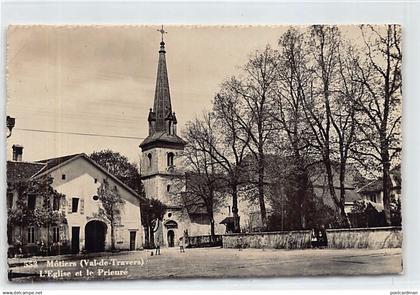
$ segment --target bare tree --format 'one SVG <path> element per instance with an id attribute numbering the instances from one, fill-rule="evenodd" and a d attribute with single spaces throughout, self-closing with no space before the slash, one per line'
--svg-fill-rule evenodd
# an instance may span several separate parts
<path id="1" fill-rule="evenodd" d="M 248 149 L 255 159 L 257 164 L 257 179 L 258 199 L 263 229 L 267 229 L 267 218 L 265 200 L 265 157 L 270 142 L 275 134 L 276 129 L 276 125 L 271 115 L 275 93 L 275 83 L 277 78 L 278 52 L 274 50 L 268 45 L 264 50 L 255 52 L 243 69 L 243 75 L 238 77 L 233 77 L 225 82 L 221 88 L 230 93 L 232 97 L 236 97 L 238 102 L 238 107 L 233 109 L 236 122 L 243 136 L 242 141 L 247 143 Z"/>
<path id="2" fill-rule="evenodd" d="M 244 130 L 239 122 L 240 118 L 237 117 L 240 113 L 239 107 L 240 103 L 238 95 L 234 92 L 229 91 L 228 87 L 224 88 L 223 86 L 214 99 L 213 108 L 215 120 L 215 127 L 219 140 L 212 146 L 214 160 L 219 164 L 226 177 L 226 182 L 232 197 L 232 211 L 234 219 L 234 232 L 240 232 L 240 226 L 238 208 L 238 197 L 240 188 L 247 180 L 244 176 L 244 170 L 248 168 L 245 162 L 245 158 L 248 154 L 248 146 L 250 142 L 250 136 L 248 132 L 244 132 Z"/>
<path id="3" fill-rule="evenodd" d="M 304 95 L 305 111 L 307 121 L 313 136 L 310 141 L 314 140 L 315 144 L 307 142 L 317 149 L 325 168 L 330 194 L 345 224 L 350 227 L 348 218 L 345 212 L 345 193 L 344 188 L 341 192 L 340 196 L 337 196 L 334 183 L 334 172 L 335 172 L 333 160 L 336 155 L 337 150 L 334 146 L 335 137 L 338 136 L 340 145 L 344 147 L 344 136 L 345 132 L 342 128 L 348 129 L 342 123 L 338 123 L 336 119 L 343 121 L 343 115 L 339 113 L 335 114 L 337 101 L 334 102 L 334 91 L 340 77 L 339 73 L 341 38 L 339 30 L 336 26 L 327 26 L 315 25 L 310 28 L 308 53 L 310 52 L 312 56 L 309 67 L 312 74 L 308 95 Z M 345 169 L 343 169 L 344 173 L 342 175 L 344 181 Z M 343 162 L 345 168 L 345 162 L 343 157 Z"/>
<path id="4" fill-rule="evenodd" d="M 363 57 L 357 60 L 358 71 L 355 80 L 366 88 L 365 95 L 356 99 L 358 109 L 363 112 L 364 118 L 358 121 L 358 130 L 362 138 L 361 143 L 353 149 L 361 159 L 371 159 L 379 164 L 382 173 L 383 199 L 386 226 L 391 224 L 390 203 L 390 192 L 391 188 L 390 171 L 392 161 L 399 158 L 401 147 L 400 129 L 401 119 L 401 97 L 402 93 L 401 82 L 401 64 L 402 60 L 401 43 L 401 28 L 397 25 L 388 25 L 384 28 L 372 26 L 361 26 L 364 45 Z"/>
<path id="5" fill-rule="evenodd" d="M 289 184 L 293 182 L 291 199 L 297 204 L 298 215 L 300 216 L 300 228 L 306 228 L 306 205 L 310 196 L 309 190 L 310 186 L 307 166 L 311 161 L 308 160 L 308 146 L 305 139 L 308 135 L 304 111 L 304 97 L 307 93 L 308 86 L 311 79 L 311 72 L 307 69 L 308 63 L 305 47 L 305 35 L 292 27 L 279 39 L 280 53 L 280 63 L 278 69 L 278 79 L 276 100 L 274 118 L 280 125 L 284 135 L 277 138 L 279 149 L 286 151 L 285 154 L 290 161 L 290 172 L 283 176 L 289 178 Z"/>
<path id="6" fill-rule="evenodd" d="M 188 143 L 184 151 L 186 163 L 188 168 L 186 175 L 186 192 L 183 197 L 187 203 L 197 204 L 204 203 L 208 216 L 210 220 L 211 236 L 215 237 L 214 211 L 224 202 L 224 176 L 219 172 L 215 154 L 216 152 L 216 139 L 213 133 L 212 126 L 212 118 L 206 114 L 202 120 L 197 119 L 188 123 L 185 129 L 184 136 Z"/>

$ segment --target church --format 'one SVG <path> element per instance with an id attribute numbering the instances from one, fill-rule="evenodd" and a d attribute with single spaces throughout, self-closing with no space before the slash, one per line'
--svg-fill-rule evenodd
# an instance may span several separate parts
<path id="1" fill-rule="evenodd" d="M 141 172 L 146 198 L 152 198 L 160 200 L 167 208 L 162 221 L 158 221 L 154 230 L 155 244 L 170 247 L 178 245 L 181 237 L 185 235 L 192 236 L 210 235 L 209 221 L 205 210 L 199 203 L 192 206 L 185 206 L 185 184 L 185 173 L 183 169 L 183 153 L 186 143 L 177 133 L 177 118 L 172 109 L 169 82 L 166 61 L 166 51 L 162 28 L 162 38 L 160 45 L 153 109 L 149 110 L 148 121 L 149 130 L 148 135 L 140 145 L 141 153 Z"/>

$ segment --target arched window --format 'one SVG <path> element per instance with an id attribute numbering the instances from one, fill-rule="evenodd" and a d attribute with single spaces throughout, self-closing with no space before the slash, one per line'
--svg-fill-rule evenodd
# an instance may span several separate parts
<path id="1" fill-rule="evenodd" d="M 171 152 L 167 154 L 167 166 L 169 167 L 173 166 L 174 162 L 174 154 Z"/>
<path id="2" fill-rule="evenodd" d="M 148 167 L 150 168 L 152 165 L 152 154 L 150 153 L 147 155 L 148 159 Z"/>

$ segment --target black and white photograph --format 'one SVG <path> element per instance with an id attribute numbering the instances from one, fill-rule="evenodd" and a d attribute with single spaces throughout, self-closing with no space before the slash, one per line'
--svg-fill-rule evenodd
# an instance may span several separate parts
<path id="1" fill-rule="evenodd" d="M 6 36 L 7 194 L 7 247 L 8 279 L 13 283 L 53 281 L 125 280 L 204 278 L 237 278 L 386 275 L 403 273 L 402 188 L 402 30 L 400 24 L 326 25 L 61 25 L 9 25 Z"/>

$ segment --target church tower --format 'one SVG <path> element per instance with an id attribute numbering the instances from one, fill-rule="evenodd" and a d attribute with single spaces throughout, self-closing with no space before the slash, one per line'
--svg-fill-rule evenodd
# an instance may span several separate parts
<path id="1" fill-rule="evenodd" d="M 162 39 L 160 45 L 156 84 L 154 99 L 153 109 L 150 109 L 148 117 L 149 131 L 148 135 L 140 145 L 142 156 L 141 164 L 142 180 L 147 198 L 154 198 L 159 200 L 163 203 L 170 209 L 177 209 L 173 199 L 175 187 L 179 188 L 179 176 L 182 176 L 181 168 L 182 164 L 181 155 L 186 143 L 184 140 L 177 135 L 177 119 L 175 113 L 172 109 L 169 84 L 166 61 L 166 55 L 165 44 L 163 40 L 163 27 L 160 31 L 162 35 Z"/>

